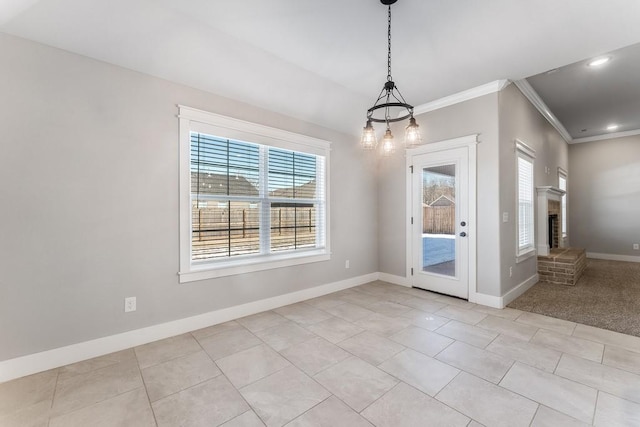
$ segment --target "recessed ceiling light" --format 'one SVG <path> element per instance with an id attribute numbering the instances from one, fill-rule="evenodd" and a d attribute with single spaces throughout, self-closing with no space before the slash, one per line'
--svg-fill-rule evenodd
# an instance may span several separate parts
<path id="1" fill-rule="evenodd" d="M 603 57 L 601 58 L 600 58 L 593 60 L 587 64 L 590 67 L 595 67 L 603 65 L 611 60 L 611 57 Z"/>
<path id="2" fill-rule="evenodd" d="M 618 126 L 617 124 L 610 124 L 612 125 L 608 125 L 606 129 L 609 131 L 617 130 Z"/>

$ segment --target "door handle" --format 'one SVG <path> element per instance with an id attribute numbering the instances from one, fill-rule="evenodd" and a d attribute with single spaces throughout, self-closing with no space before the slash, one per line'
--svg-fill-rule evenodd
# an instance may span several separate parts
<path id="1" fill-rule="evenodd" d="M 463 221 L 459 224 L 464 227 L 465 225 L 466 227 L 466 222 L 464 221 Z"/>
<path id="2" fill-rule="evenodd" d="M 458 235 L 461 237 L 465 237 L 467 236 L 466 232 L 462 231 L 464 232 L 462 232 Z"/>

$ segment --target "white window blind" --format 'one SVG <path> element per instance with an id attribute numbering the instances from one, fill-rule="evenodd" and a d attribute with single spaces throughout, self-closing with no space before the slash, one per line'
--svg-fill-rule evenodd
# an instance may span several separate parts
<path id="1" fill-rule="evenodd" d="M 259 192 L 260 172 L 260 151 L 258 145 L 225 139 L 199 133 L 191 132 L 191 168 L 192 260 L 197 261 L 260 253 L 260 208 L 261 200 Z"/>
<path id="2" fill-rule="evenodd" d="M 218 259 L 266 255 L 273 253 L 323 248 L 325 243 L 324 216 L 324 158 L 320 156 L 227 139 L 191 131 L 191 166 L 192 262 L 205 262 Z"/>
<path id="3" fill-rule="evenodd" d="M 534 161 L 535 153 L 528 145 L 516 140 L 517 204 L 518 213 L 517 218 L 517 257 L 528 256 L 535 250 L 534 223 Z"/>
<path id="4" fill-rule="evenodd" d="M 564 190 L 565 194 L 563 195 L 561 200 L 562 220 L 561 226 L 562 228 L 562 234 L 566 236 L 567 230 L 567 193 L 566 195 L 567 187 L 567 180 L 565 175 L 559 174 L 559 189 Z"/>
<path id="5" fill-rule="evenodd" d="M 533 212 L 533 163 L 521 157 L 518 157 L 518 192 L 519 214 L 519 251 L 533 246 L 533 231 L 534 227 Z"/>

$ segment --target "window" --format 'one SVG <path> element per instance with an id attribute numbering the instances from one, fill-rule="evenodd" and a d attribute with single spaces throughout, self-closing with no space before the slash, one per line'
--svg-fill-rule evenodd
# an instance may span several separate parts
<path id="1" fill-rule="evenodd" d="M 567 183 L 567 172 L 560 168 L 558 168 L 558 185 L 559 189 L 565 191 L 565 193 L 562 197 L 561 202 L 561 216 L 562 214 L 561 232 L 563 237 L 567 236 Z"/>
<path id="2" fill-rule="evenodd" d="M 181 175 L 180 198 L 181 202 L 180 227 L 180 281 L 185 282 L 286 266 L 329 259 L 327 183 L 328 179 L 329 142 L 180 106 L 180 161 Z"/>
<path id="3" fill-rule="evenodd" d="M 517 202 L 518 204 L 517 208 L 518 212 L 517 219 L 517 261 L 521 261 L 535 254 L 534 237 L 534 165 L 535 151 L 520 141 L 516 141 Z"/>

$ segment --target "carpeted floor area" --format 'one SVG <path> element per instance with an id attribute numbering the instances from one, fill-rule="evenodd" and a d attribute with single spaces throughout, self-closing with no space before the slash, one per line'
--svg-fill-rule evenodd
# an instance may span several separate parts
<path id="1" fill-rule="evenodd" d="M 588 259 L 585 271 L 575 286 L 554 285 L 544 282 L 539 282 L 518 298 L 508 305 L 508 307 L 580 323 L 640 337 L 640 263 Z"/>

